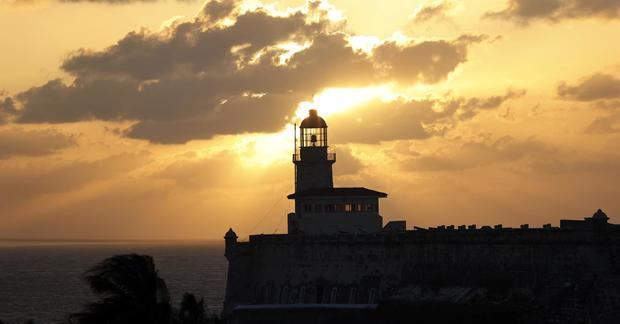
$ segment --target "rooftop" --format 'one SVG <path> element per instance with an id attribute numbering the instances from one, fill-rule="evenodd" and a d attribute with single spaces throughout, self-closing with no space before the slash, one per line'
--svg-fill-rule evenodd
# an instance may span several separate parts
<path id="1" fill-rule="evenodd" d="M 311 109 L 309 112 L 309 116 L 304 119 L 301 123 L 300 128 L 325 128 L 328 126 L 327 125 L 324 119 L 320 117 L 315 109 Z"/>
<path id="2" fill-rule="evenodd" d="M 294 199 L 302 197 L 341 197 L 345 196 L 368 197 L 373 197 L 386 198 L 388 194 L 381 192 L 361 187 L 337 187 L 335 188 L 317 188 L 309 189 L 304 191 L 291 194 L 286 197 L 289 199 Z"/>

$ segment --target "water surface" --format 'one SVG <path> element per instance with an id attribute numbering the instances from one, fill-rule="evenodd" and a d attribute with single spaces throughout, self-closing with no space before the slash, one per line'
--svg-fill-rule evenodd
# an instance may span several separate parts
<path id="1" fill-rule="evenodd" d="M 161 277 L 166 281 L 174 304 L 178 303 L 184 292 L 190 292 L 199 297 L 204 297 L 210 312 L 220 313 L 224 296 L 227 263 L 223 255 L 224 251 L 223 244 L 199 242 L 115 242 L 13 242 L 5 241 L 0 243 L 0 319 L 6 323 L 14 323 L 32 319 L 37 323 L 53 323 L 63 320 L 69 313 L 79 311 L 83 304 L 95 298 L 82 278 L 84 271 L 98 262 L 112 255 L 130 253 L 147 254 L 153 256 Z"/>

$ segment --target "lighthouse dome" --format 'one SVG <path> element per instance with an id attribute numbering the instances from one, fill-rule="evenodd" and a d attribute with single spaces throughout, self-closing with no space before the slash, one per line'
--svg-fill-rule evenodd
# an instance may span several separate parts
<path id="1" fill-rule="evenodd" d="M 300 128 L 327 128 L 327 125 L 324 119 L 319 116 L 318 115 L 317 110 L 313 109 L 312 109 L 310 110 L 309 111 L 309 116 L 304 119 L 300 124 Z"/>

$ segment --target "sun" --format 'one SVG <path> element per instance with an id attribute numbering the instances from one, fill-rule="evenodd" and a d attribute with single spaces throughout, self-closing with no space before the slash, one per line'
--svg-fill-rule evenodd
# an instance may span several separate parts
<path id="1" fill-rule="evenodd" d="M 363 88 L 332 88 L 326 89 L 315 95 L 312 100 L 299 103 L 293 118 L 289 118 L 278 133 L 262 134 L 250 134 L 242 135 L 240 140 L 233 146 L 235 151 L 243 158 L 243 165 L 256 170 L 267 168 L 287 160 L 294 149 L 294 128 L 293 123 L 299 124 L 308 114 L 308 109 L 317 109 L 319 114 L 324 117 L 335 114 L 345 114 L 349 111 L 371 100 L 378 99 L 387 101 L 392 100 L 395 96 L 388 86 L 376 86 Z M 261 149 L 247 149 L 251 147 Z"/>
<path id="2" fill-rule="evenodd" d="M 313 97 L 312 101 L 303 101 L 298 105 L 293 122 L 301 121 L 308 116 L 308 110 L 312 109 L 316 109 L 321 116 L 326 116 L 337 113 L 342 113 L 352 108 L 363 104 L 373 99 L 392 100 L 395 96 L 388 86 L 371 86 L 373 87 L 355 88 L 328 88 Z"/>

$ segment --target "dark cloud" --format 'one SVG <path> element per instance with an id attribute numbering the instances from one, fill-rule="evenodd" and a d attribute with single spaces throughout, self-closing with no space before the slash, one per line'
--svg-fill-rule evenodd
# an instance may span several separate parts
<path id="1" fill-rule="evenodd" d="M 435 18 L 445 18 L 446 12 L 454 6 L 448 2 L 441 2 L 434 4 L 429 4 L 422 7 L 416 12 L 412 20 L 413 23 L 423 23 Z"/>
<path id="2" fill-rule="evenodd" d="M 401 82 L 408 83 L 422 82 L 427 83 L 435 83 L 442 80 L 460 64 L 466 61 L 466 46 L 461 45 L 445 41 L 428 41 L 417 44 L 413 44 L 408 46 L 400 46 L 392 42 L 388 42 L 381 45 L 375 50 L 376 61 L 385 66 L 387 75 Z"/>
<path id="3" fill-rule="evenodd" d="M 512 19 L 522 24 L 526 24 L 533 20 L 537 20 L 558 21 L 564 19 L 576 18 L 599 17 L 606 19 L 614 19 L 620 17 L 620 2 L 616 0 L 508 0 L 506 8 L 497 12 L 490 12 L 485 15 L 487 17 L 506 19 Z"/>
<path id="4" fill-rule="evenodd" d="M 223 18 L 230 15 L 236 8 L 240 0 L 222 0 L 220 1 L 214 0 L 206 3 L 203 9 L 203 14 L 210 20 L 214 22 L 218 21 Z"/>
<path id="5" fill-rule="evenodd" d="M 430 41 L 401 44 L 386 41 L 369 54 L 352 48 L 342 27 L 329 21 L 317 2 L 309 2 L 305 9 L 275 15 L 262 8 L 240 14 L 235 1 L 208 2 L 201 14 L 191 21 L 176 24 L 165 31 L 156 33 L 144 31 L 130 33 L 114 45 L 102 51 L 79 50 L 66 59 L 62 65 L 63 70 L 74 76 L 74 82 L 67 84 L 55 79 L 14 96 L 20 107 L 15 120 L 19 123 L 75 122 L 85 120 L 128 120 L 136 123 L 123 133 L 127 136 L 162 143 L 181 143 L 196 139 L 207 139 L 217 135 L 250 132 L 272 132 L 283 126 L 286 117 L 292 115 L 300 101 L 307 100 L 323 88 L 365 86 L 392 80 L 408 84 L 419 82 L 434 83 L 442 80 L 466 59 L 467 46 L 481 40 L 474 36 L 448 41 Z M 281 43 L 310 44 L 289 55 Z M 218 21 L 226 17 L 234 23 L 223 25 Z"/>
<path id="6" fill-rule="evenodd" d="M 423 139 L 443 134 L 460 122 L 474 117 L 484 110 L 498 109 L 505 101 L 524 95 L 525 91 L 508 91 L 505 95 L 480 98 L 449 97 L 435 100 L 408 100 L 400 99 L 390 102 L 385 102 L 378 100 L 372 101 L 344 114 L 336 114 L 329 117 L 329 124 L 334 130 L 330 132 L 331 137 L 342 143 L 352 142 L 363 143 L 375 143 L 383 141 L 410 139 Z"/>
<path id="7" fill-rule="evenodd" d="M 9 118 L 17 113 L 17 112 L 14 101 L 12 98 L 9 97 L 2 100 L 0 98 L 0 125 L 6 123 Z M 1 96 L 3 94 L 1 93 L 0 93 Z"/>
<path id="8" fill-rule="evenodd" d="M 597 73 L 581 80 L 577 83 L 573 85 L 569 85 L 564 82 L 558 86 L 557 91 L 560 98 L 581 101 L 593 101 L 603 99 L 620 99 L 620 79 L 610 74 Z"/>
<path id="9" fill-rule="evenodd" d="M 0 128 L 0 159 L 16 156 L 38 156 L 50 154 L 62 149 L 77 145 L 75 137 L 65 135 L 55 130 L 50 129 L 40 130 L 25 130 L 21 128 L 13 127 L 11 128 Z"/>
<path id="10" fill-rule="evenodd" d="M 83 49 L 76 52 L 61 65 L 64 71 L 83 77 L 98 77 L 105 76 L 128 77 L 140 80 L 149 80 L 186 74 L 206 73 L 220 77 L 233 76 L 242 71 L 238 69 L 238 62 L 246 66 L 259 52 L 284 41 L 311 39 L 315 33 L 322 31 L 325 27 L 326 22 L 307 22 L 306 15 L 299 12 L 283 17 L 273 16 L 263 10 L 251 11 L 235 17 L 236 21 L 232 26 L 212 26 L 210 20 L 200 15 L 194 21 L 178 24 L 167 34 L 144 31 L 130 33 L 114 45 L 101 52 L 93 52 Z M 212 11 L 206 11 L 206 15 L 212 15 Z M 225 13 L 218 11 L 217 16 Z"/>

